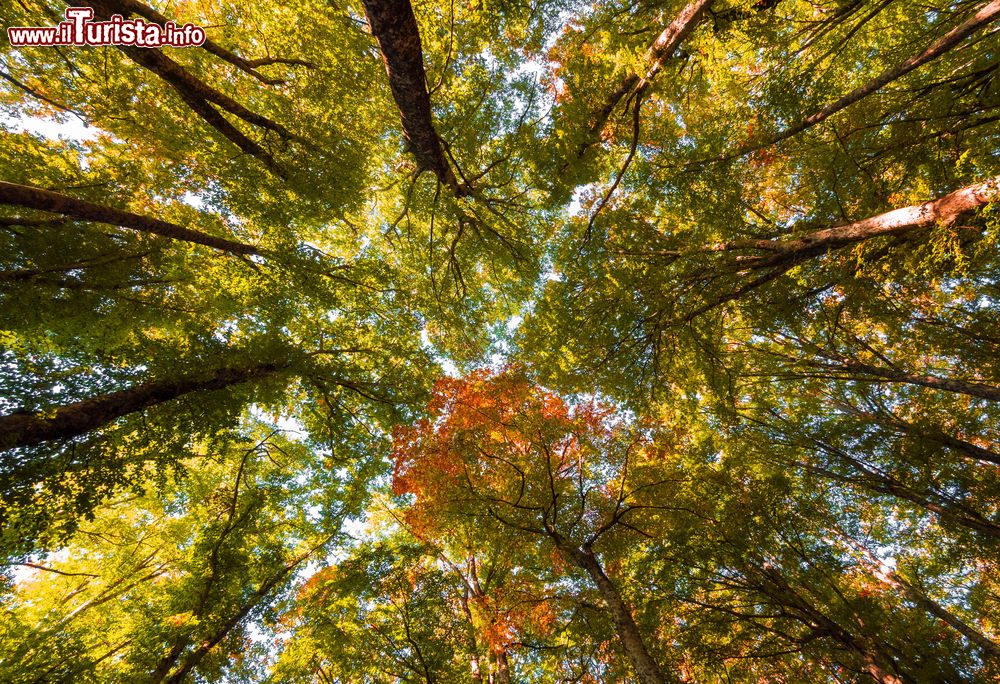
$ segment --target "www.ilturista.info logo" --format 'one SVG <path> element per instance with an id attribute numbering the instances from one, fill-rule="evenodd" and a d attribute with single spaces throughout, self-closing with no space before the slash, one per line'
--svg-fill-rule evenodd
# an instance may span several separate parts
<path id="1" fill-rule="evenodd" d="M 139 19 L 126 19 L 119 15 L 112 15 L 108 21 L 93 21 L 94 9 L 89 7 L 70 7 L 65 10 L 66 20 L 53 27 L 10 27 L 6 29 L 11 46 L 61 46 L 66 45 L 85 46 L 111 45 L 156 48 L 163 46 L 182 47 L 201 46 L 207 38 L 204 29 L 189 23 L 179 26 L 171 21 L 162 26 Z"/>

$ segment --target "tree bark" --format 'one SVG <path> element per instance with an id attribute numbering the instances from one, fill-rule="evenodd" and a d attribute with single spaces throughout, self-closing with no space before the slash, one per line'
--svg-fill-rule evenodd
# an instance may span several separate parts
<path id="1" fill-rule="evenodd" d="M 228 96 L 199 80 L 157 48 L 147 48 L 127 46 L 117 46 L 119 50 L 133 61 L 166 81 L 192 110 L 210 126 L 236 145 L 244 152 L 256 158 L 264 164 L 266 168 L 280 178 L 286 176 L 269 153 L 230 123 L 213 105 L 217 106 L 248 123 L 279 134 L 283 139 L 299 139 L 283 127 L 268 118 L 253 112 Z M 83 0 L 83 4 L 94 9 L 95 17 L 105 21 L 113 14 L 128 16 L 131 12 L 129 5 L 121 0 Z"/>
<path id="2" fill-rule="evenodd" d="M 929 614 L 943 621 L 965 637 L 979 648 L 985 656 L 993 660 L 1000 659 L 1000 647 L 986 636 L 972 627 L 906 580 L 876 557 L 862 544 L 853 539 L 845 533 L 839 531 L 840 536 L 854 549 L 864 557 L 874 576 L 888 586 L 899 591 Z"/>
<path id="3" fill-rule="evenodd" d="M 758 256 L 741 258 L 737 265 L 739 271 L 766 271 L 761 275 L 695 309 L 674 322 L 687 323 L 778 278 L 803 260 L 870 239 L 890 235 L 901 235 L 926 228 L 937 223 L 951 223 L 961 216 L 1000 198 L 1000 175 L 985 181 L 962 188 L 938 199 L 891 211 L 848 224 L 821 230 L 795 238 L 777 239 L 742 240 L 706 245 L 687 250 L 676 250 L 653 252 L 649 254 L 674 257 L 688 256 L 699 253 L 753 251 L 765 253 Z"/>
<path id="4" fill-rule="evenodd" d="M 748 143 L 734 152 L 720 156 L 713 161 L 726 161 L 739 158 L 786 140 L 820 123 L 836 113 L 872 94 L 894 81 L 940 56 L 1000 16 L 1000 0 L 993 0 L 979 8 L 975 14 L 937 40 L 923 51 L 913 55 L 902 63 L 884 71 L 872 81 L 854 90 L 780 132 L 765 139 Z"/>
<path id="5" fill-rule="evenodd" d="M 496 665 L 497 684 L 512 684 L 508 655 L 506 649 L 501 648 L 494 650 L 494 657 Z"/>
<path id="6" fill-rule="evenodd" d="M 291 58 L 264 58 L 249 60 L 222 47 L 207 37 L 200 47 L 211 54 L 233 65 L 262 82 L 269 85 L 279 85 L 285 81 L 281 79 L 272 79 L 264 76 L 257 71 L 257 67 L 279 64 L 312 67 L 312 63 L 304 60 Z M 119 6 L 125 11 L 137 14 L 151 21 L 162 25 L 171 20 L 150 6 L 136 0 L 119 0 Z"/>
<path id="7" fill-rule="evenodd" d="M 781 605 L 798 614 L 803 622 L 810 625 L 818 635 L 827 636 L 848 650 L 857 654 L 863 669 L 880 684 L 908 684 L 914 681 L 899 671 L 892 657 L 882 651 L 880 647 L 869 638 L 854 633 L 826 615 L 792 587 L 776 567 L 766 564 L 762 567 L 753 567 L 751 572 L 758 577 L 760 590 Z"/>
<path id="8" fill-rule="evenodd" d="M 419 29 L 409 0 L 362 0 L 372 33 L 380 46 L 392 96 L 399 109 L 404 136 L 421 169 L 429 169 L 458 196 L 470 195 L 471 189 L 456 178 L 445 156 L 441 140 L 433 124 L 429 94 L 427 90 Z"/>
<path id="9" fill-rule="evenodd" d="M 940 428 L 925 428 L 919 425 L 908 422 L 892 414 L 882 415 L 861 410 L 853 406 L 843 405 L 851 414 L 867 421 L 873 425 L 884 425 L 898 433 L 930 441 L 950 448 L 965 456 L 979 460 L 1000 465 L 1000 454 L 949 434 Z"/>
<path id="10" fill-rule="evenodd" d="M 21 185 L 0 181 L 0 204 L 17 206 L 60 214 L 79 220 L 93 221 L 201 245 L 238 255 L 260 254 L 256 247 L 244 243 L 217 237 L 158 219 L 112 208 L 40 188 Z"/>
<path id="11" fill-rule="evenodd" d="M 463 590 L 460 596 L 460 602 L 463 613 L 466 619 L 466 636 L 468 652 L 470 663 L 470 674 L 472 681 L 478 684 L 482 684 L 483 680 L 479 658 L 477 641 L 475 633 L 473 616 L 469 604 L 469 599 L 470 591 L 468 585 L 462 577 L 463 586 Z"/>
<path id="12" fill-rule="evenodd" d="M 622 598 L 616 586 L 606 574 L 594 553 L 589 549 L 578 548 L 556 533 L 550 532 L 549 536 L 553 538 L 556 545 L 574 564 L 588 574 L 604 601 L 615 625 L 620 641 L 633 666 L 638 680 L 644 684 L 664 684 L 668 681 L 648 651 L 641 634 L 632 616 L 631 611 Z"/>
<path id="13" fill-rule="evenodd" d="M 740 240 L 703 247 L 699 251 L 726 251 L 753 250 L 773 253 L 773 257 L 761 257 L 757 262 L 751 262 L 750 267 L 757 269 L 773 266 L 787 259 L 800 259 L 881 236 L 903 234 L 939 223 L 950 224 L 963 215 L 981 208 L 990 202 L 1000 199 L 1000 176 L 995 176 L 984 181 L 961 188 L 937 199 L 887 212 L 847 224 L 817 231 L 799 237 L 774 240 Z"/>
<path id="14" fill-rule="evenodd" d="M 275 374 L 288 365 L 270 363 L 247 367 L 222 368 L 209 373 L 177 379 L 154 381 L 116 392 L 41 411 L 0 416 L 0 450 L 32 446 L 51 440 L 72 438 L 104 426 L 119 418 L 194 392 L 217 390 Z"/>
<path id="15" fill-rule="evenodd" d="M 312 549 L 283 566 L 273 575 L 265 580 L 245 601 L 239 610 L 228 619 L 213 633 L 188 654 L 176 669 L 169 669 L 164 673 L 156 672 L 151 680 L 156 684 L 181 684 L 204 657 L 250 614 L 253 610 L 305 560 L 311 556 L 316 549 Z"/>
<path id="16" fill-rule="evenodd" d="M 851 376 L 844 379 L 862 379 L 866 376 L 883 379 L 890 382 L 915 385 L 1000 402 L 1000 388 L 986 384 L 958 379 L 912 373 L 900 369 L 875 366 L 849 359 L 837 362 L 816 362 L 811 364 L 827 370 L 838 371 L 854 374 L 860 374 L 860 377 Z"/>
<path id="17" fill-rule="evenodd" d="M 633 95 L 643 91 L 659 71 L 666 60 L 674 54 L 681 43 L 699 23 L 706 9 L 712 4 L 713 0 L 691 0 L 663 30 L 645 53 L 644 62 L 647 66 L 645 73 L 641 75 L 635 72 L 629 73 L 609 96 L 595 115 L 589 127 L 589 139 L 582 144 L 578 151 L 578 157 L 582 157 L 604 127 L 618 103 L 629 94 Z"/>
<path id="18" fill-rule="evenodd" d="M 817 443 L 820 449 L 844 462 L 862 474 L 860 477 L 844 475 L 811 463 L 798 463 L 794 464 L 820 476 L 825 477 L 863 489 L 893 496 L 906 500 L 944 520 L 996 539 L 1000 539 L 1000 525 L 989 520 L 979 513 L 942 495 L 917 491 L 892 477 L 872 468 L 839 449 L 823 443 Z"/>

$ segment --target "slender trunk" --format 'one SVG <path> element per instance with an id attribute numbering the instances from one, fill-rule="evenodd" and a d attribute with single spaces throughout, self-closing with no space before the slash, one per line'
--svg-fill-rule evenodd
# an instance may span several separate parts
<path id="1" fill-rule="evenodd" d="M 286 179 L 286 173 L 277 163 L 269 152 L 238 129 L 224 116 L 209 103 L 184 91 L 178 91 L 178 94 L 186 104 L 210 126 L 232 143 L 244 153 L 257 159 L 273 174 L 282 179 Z"/>
<path id="2" fill-rule="evenodd" d="M 894 368 L 879 367 L 849 359 L 833 362 L 815 362 L 811 364 L 824 369 L 861 375 L 858 379 L 865 379 L 865 376 L 884 379 L 893 383 L 909 384 L 1000 402 L 1000 388 L 981 383 L 926 374 L 926 375 L 911 373 Z M 856 379 L 853 374 L 848 379 Z"/>
<path id="3" fill-rule="evenodd" d="M 71 438 L 102 427 L 119 418 L 194 392 L 221 389 L 275 374 L 286 365 L 273 363 L 241 368 L 222 368 L 210 373 L 177 379 L 154 381 L 116 392 L 33 413 L 14 413 L 0 417 L 0 450 L 31 446 L 50 440 Z"/>
<path id="4" fill-rule="evenodd" d="M 285 138 L 294 138 L 289 131 L 279 124 L 264 116 L 250 110 L 232 98 L 206 84 L 170 58 L 159 49 L 120 46 L 121 51 L 134 61 L 160 77 L 179 92 L 185 92 L 216 105 L 249 123 L 265 129 L 273 131 Z M 129 16 L 131 10 L 129 2 L 117 0 L 87 0 L 84 4 L 94 8 L 96 18 L 107 18 L 113 13 Z"/>
<path id="5" fill-rule="evenodd" d="M 766 564 L 762 567 L 753 567 L 750 573 L 760 579 L 759 588 L 780 605 L 798 615 L 801 620 L 812 627 L 816 634 L 828 637 L 846 649 L 855 653 L 860 660 L 863 669 L 881 684 L 903 684 L 912 680 L 898 672 L 892 657 L 883 652 L 872 639 L 855 634 L 826 615 L 792 587 L 777 568 Z"/>
<path id="6" fill-rule="evenodd" d="M 1000 658 L 1000 647 L 986 636 L 972 627 L 906 580 L 876 557 L 864 546 L 839 529 L 838 534 L 852 548 L 861 554 L 872 569 L 874 576 L 888 586 L 899 591 L 921 608 L 931 615 L 943 621 L 965 637 L 979 648 L 985 656 L 993 660 Z"/>
<path id="7" fill-rule="evenodd" d="M 501 684 L 511 684 L 509 661 L 505 644 L 488 644 L 490 651 L 490 660 L 493 666 L 492 671 L 496 675 L 495 680 Z M 467 585 L 471 589 L 472 595 L 481 600 L 486 598 L 486 593 L 480 583 L 478 575 L 475 555 L 471 554 L 468 558 L 467 565 L 471 583 Z M 494 681 L 492 673 L 490 679 Z"/>
<path id="8" fill-rule="evenodd" d="M 947 434 L 942 431 L 932 432 L 927 432 L 914 428 L 908 424 L 903 424 L 906 426 L 901 428 L 904 432 L 916 434 L 953 449 L 964 455 L 975 459 L 1000 465 L 1000 454 L 993 451 Z"/>
<path id="9" fill-rule="evenodd" d="M 863 477 L 850 477 L 813 464 L 801 463 L 795 464 L 820 476 L 867 490 L 898 497 L 905 500 L 938 516 L 942 519 L 996 539 L 1000 539 L 1000 526 L 990 521 L 977 512 L 945 500 L 935 500 L 934 495 L 916 491 L 894 479 L 871 470 L 855 460 L 834 453 L 863 473 Z"/>
<path id="10" fill-rule="evenodd" d="M 277 573 L 263 582 L 244 603 L 240 609 L 227 620 L 213 633 L 200 643 L 198 647 L 188 654 L 175 670 L 170 671 L 165 675 L 160 675 L 158 671 L 150 681 L 154 684 L 180 684 L 211 650 L 217 645 L 235 628 L 297 567 L 308 557 L 312 555 L 312 550 L 279 569 Z"/>
<path id="11" fill-rule="evenodd" d="M 647 66 L 644 74 L 630 72 L 609 96 L 595 115 L 589 127 L 590 139 L 598 136 L 617 105 L 628 95 L 636 94 L 643 90 L 662 67 L 665 60 L 672 56 L 682 42 L 700 21 L 706 9 L 711 5 L 713 0 L 691 0 L 663 30 L 645 53 L 644 62 Z M 579 149 L 578 156 L 582 156 L 592 143 L 589 139 Z"/>
<path id="12" fill-rule="evenodd" d="M 445 156 L 441 140 L 433 124 L 429 94 L 427 90 L 421 43 L 418 26 L 409 0 L 362 0 L 372 33 L 380 47 L 392 95 L 399 109 L 404 136 L 421 169 L 429 169 L 458 196 L 470 194 L 471 189 L 457 180 Z"/>
<path id="13" fill-rule="evenodd" d="M 238 255 L 260 254 L 257 248 L 251 245 L 214 236 L 158 219 L 112 208 L 40 188 L 21 185 L 0 181 L 0 204 L 17 206 L 60 214 L 78 220 L 93 221 L 201 245 Z"/>
<path id="14" fill-rule="evenodd" d="M 278 85 L 284 83 L 284 79 L 270 79 L 256 71 L 257 67 L 280 64 L 309 67 L 314 67 L 312 63 L 304 60 L 289 58 L 265 58 L 250 60 L 244 58 L 220 46 L 207 37 L 200 47 L 206 51 L 233 65 L 262 82 L 269 85 Z M 129 11 L 156 23 L 163 25 L 170 21 L 166 16 L 138 0 L 119 0 L 120 11 L 124 15 Z"/>
<path id="15" fill-rule="evenodd" d="M 1000 0 L 993 0 L 979 8 L 975 14 L 940 38 L 924 50 L 913 55 L 902 63 L 884 71 L 872 81 L 854 90 L 780 132 L 765 139 L 750 143 L 733 152 L 719 157 L 715 161 L 723 161 L 735 159 L 771 146 L 794 136 L 820 123 L 845 108 L 876 92 L 885 86 L 940 56 L 1000 16 Z"/>
<path id="16" fill-rule="evenodd" d="M 296 137 L 284 127 L 268 118 L 250 110 L 232 98 L 213 88 L 193 76 L 185 69 L 157 49 L 124 46 L 120 48 L 129 58 L 160 77 L 180 93 L 185 93 L 213 104 L 249 123 L 264 129 L 272 131 L 288 140 Z"/>
<path id="17" fill-rule="evenodd" d="M 475 636 L 474 623 L 473 618 L 469 604 L 469 589 L 467 584 L 463 582 L 463 591 L 460 599 L 460 603 L 467 622 L 467 631 L 466 633 L 470 663 L 471 676 L 472 680 L 478 684 L 482 684 L 483 680 L 479 658 L 477 641 Z"/>
<path id="18" fill-rule="evenodd" d="M 884 425 L 899 433 L 927 440 L 950 448 L 964 455 L 975 459 L 1000 465 L 1000 454 L 953 436 L 937 428 L 925 428 L 905 421 L 893 415 L 881 415 L 865 411 L 859 410 L 852 406 L 839 405 L 853 415 L 863 419 L 874 425 Z"/>
<path id="19" fill-rule="evenodd" d="M 588 574 L 608 608 L 619 638 L 633 666 L 638 680 L 644 684 L 664 684 L 668 681 L 648 651 L 641 634 L 632 616 L 631 611 L 622 598 L 616 586 L 606 574 L 594 553 L 588 549 L 577 548 L 559 534 L 550 532 L 550 536 L 560 550 L 578 567 Z"/>
<path id="20" fill-rule="evenodd" d="M 929 227 L 939 222 L 950 223 L 962 215 L 982 207 L 1000 197 L 1000 175 L 985 181 L 959 189 L 936 200 L 894 210 L 845 225 L 825 229 L 794 238 L 770 240 L 742 240 L 705 245 L 688 250 L 669 250 L 651 253 L 655 255 L 677 257 L 700 253 L 752 251 L 765 252 L 760 256 L 743 258 L 736 263 L 739 271 L 765 271 L 760 275 L 737 288 L 725 293 L 685 314 L 677 322 L 688 323 L 700 316 L 765 285 L 781 276 L 803 260 L 824 254 L 830 251 L 878 237 L 890 235 L 900 235 Z"/>
<path id="21" fill-rule="evenodd" d="M 888 571 L 879 574 L 880 578 L 889 585 L 899 589 L 924 610 L 935 617 L 943 621 L 976 645 L 986 657 L 993 661 L 1000 659 L 1000 647 L 986 636 L 963 621 L 957 616 L 900 577 L 896 572 Z"/>
<path id="22" fill-rule="evenodd" d="M 283 139 L 298 139 L 285 128 L 268 118 L 250 110 L 232 98 L 202 82 L 158 49 L 127 46 L 118 46 L 119 50 L 133 61 L 166 81 L 189 107 L 210 126 L 236 145 L 244 152 L 260 160 L 269 170 L 280 178 L 286 177 L 270 154 L 231 124 L 213 105 L 217 106 L 250 124 L 278 133 Z M 129 15 L 131 11 L 127 1 L 117 0 L 84 0 L 84 5 L 94 8 L 95 18 L 106 20 L 113 14 Z"/>

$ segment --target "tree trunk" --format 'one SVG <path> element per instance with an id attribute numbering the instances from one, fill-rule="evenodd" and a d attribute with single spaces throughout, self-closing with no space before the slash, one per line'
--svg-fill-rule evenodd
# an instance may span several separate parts
<path id="1" fill-rule="evenodd" d="M 869 469 L 863 464 L 842 454 L 833 453 L 863 473 L 862 477 L 854 477 L 843 475 L 822 467 L 807 463 L 796 463 L 796 467 L 801 467 L 820 476 L 863 489 L 893 496 L 903 499 L 938 516 L 942 519 L 1000 540 L 1000 526 L 990 521 L 977 512 L 946 500 L 934 501 L 932 496 L 915 490 L 890 477 Z"/>
<path id="2" fill-rule="evenodd" d="M 884 564 L 862 544 L 858 542 L 842 531 L 838 530 L 839 535 L 845 540 L 848 545 L 860 553 L 871 567 L 875 577 L 888 586 L 898 590 L 917 605 L 931 615 L 943 621 L 965 637 L 982 651 L 983 655 L 992 660 L 1000 659 L 1000 647 L 986 636 L 966 623 L 943 606 L 929 597 L 922 591 L 908 582 L 892 569 Z"/>
<path id="3" fill-rule="evenodd" d="M 984 181 L 961 188 L 937 199 L 897 209 L 847 224 L 824 229 L 794 238 L 767 240 L 740 240 L 703 246 L 694 250 L 701 252 L 757 251 L 773 253 L 748 264 L 749 268 L 759 269 L 775 266 L 790 260 L 798 260 L 877 237 L 903 234 L 939 223 L 950 224 L 963 215 L 974 211 L 1000 198 L 1000 176 L 995 176 Z"/>
<path id="4" fill-rule="evenodd" d="M 506 649 L 502 648 L 497 648 L 494 654 L 496 666 L 497 680 L 498 684 L 512 684 L 508 655 Z"/>
<path id="5" fill-rule="evenodd" d="M 469 604 L 469 588 L 463 578 L 463 591 L 460 597 L 460 602 L 462 610 L 467 622 L 466 636 L 472 681 L 478 684 L 482 684 L 483 680 L 478 651 L 478 646 L 475 633 L 473 616 Z"/>
<path id="6" fill-rule="evenodd" d="M 244 243 L 217 237 L 158 219 L 112 208 L 40 188 L 21 185 L 0 181 L 0 203 L 60 214 L 79 220 L 93 221 L 201 245 L 238 255 L 260 254 L 256 247 Z"/>
<path id="7" fill-rule="evenodd" d="M 424 67 L 419 29 L 409 0 L 362 0 L 372 33 L 379 45 L 383 57 L 391 92 L 399 110 L 404 136 L 421 169 L 429 169 L 458 196 L 470 195 L 471 189 L 458 181 L 445 157 L 442 144 L 433 123 Z"/>
<path id="8" fill-rule="evenodd" d="M 753 251 L 768 253 L 754 257 L 737 257 L 736 267 L 740 271 L 765 271 L 761 275 L 733 290 L 725 293 L 687 313 L 676 322 L 688 323 L 700 316 L 765 285 L 781 276 L 803 260 L 870 239 L 888 235 L 900 235 L 929 227 L 937 223 L 951 223 L 962 215 L 980 208 L 1000 197 L 1000 175 L 960 189 L 938 199 L 894 210 L 848 224 L 825 229 L 798 237 L 783 239 L 742 240 L 705 245 L 688 250 L 670 250 L 650 253 L 654 255 L 678 257 L 699 253 Z"/>
<path id="9" fill-rule="evenodd" d="M 220 46 L 207 37 L 200 47 L 206 51 L 233 65 L 262 82 L 269 85 L 279 85 L 285 81 L 281 79 L 269 79 L 255 70 L 259 67 L 274 64 L 281 64 L 313 67 L 312 63 L 303 60 L 288 58 L 267 58 L 248 60 Z M 138 0 L 119 0 L 120 11 L 124 16 L 126 12 L 131 12 L 141 16 L 153 22 L 163 25 L 170 21 L 166 16 Z"/>
<path id="10" fill-rule="evenodd" d="M 298 139 L 286 129 L 268 118 L 253 112 L 228 96 L 204 83 L 164 54 L 160 49 L 129 46 L 118 46 L 119 50 L 133 61 L 166 81 L 189 107 L 210 126 L 236 145 L 244 152 L 258 159 L 273 173 L 283 179 L 285 175 L 269 153 L 226 120 L 224 116 L 214 108 L 213 104 L 251 124 L 278 133 L 283 139 Z M 126 1 L 116 0 L 84 0 L 83 5 L 94 8 L 95 18 L 106 20 L 113 14 L 128 16 L 132 10 Z"/>
<path id="11" fill-rule="evenodd" d="M 213 633 L 188 654 L 176 669 L 162 674 L 157 673 L 151 681 L 155 684 L 181 684 L 204 657 L 250 614 L 253 610 L 307 558 L 316 550 L 313 549 L 280 568 L 275 574 L 264 581 L 245 601 L 239 610 L 228 619 Z"/>
<path id="12" fill-rule="evenodd" d="M 221 368 L 211 373 L 173 380 L 154 381 L 116 392 L 33 413 L 14 413 L 0 417 L 0 450 L 32 446 L 51 440 L 71 438 L 102 427 L 119 418 L 194 392 L 216 390 L 275 374 L 286 365 L 272 363 L 242 368 Z"/>
<path id="13" fill-rule="evenodd" d="M 638 680 L 644 684 L 666 684 L 667 679 L 649 653 L 629 608 L 625 603 L 617 588 L 604 571 L 596 556 L 591 550 L 577 548 L 560 535 L 550 533 L 558 548 L 578 567 L 588 574 L 607 606 L 622 645 L 632 664 Z"/>
<path id="14" fill-rule="evenodd" d="M 591 139 L 596 138 L 604 127 L 616 106 L 626 95 L 638 93 L 643 90 L 662 67 L 665 60 L 672 56 L 682 42 L 700 21 L 705 10 L 711 5 L 713 0 L 691 0 L 663 30 L 645 53 L 644 61 L 647 66 L 645 74 L 629 73 L 609 96 L 590 124 L 589 133 Z M 587 140 L 579 149 L 578 156 L 582 157 L 588 147 L 592 144 L 592 140 Z"/>
<path id="15" fill-rule="evenodd" d="M 766 564 L 762 567 L 751 567 L 751 573 L 759 578 L 759 588 L 769 597 L 798 616 L 801 621 L 812 626 L 816 633 L 830 638 L 846 649 L 855 653 L 859 659 L 863 668 L 867 672 L 880 684 L 902 684 L 914 681 L 898 672 L 892 657 L 886 654 L 872 639 L 854 633 L 827 616 L 792 587 L 776 567 Z"/>
<path id="16" fill-rule="evenodd" d="M 874 93 L 893 81 L 898 79 L 940 56 L 1000 16 L 1000 0 L 993 0 L 979 9 L 975 14 L 940 38 L 924 50 L 912 56 L 902 63 L 886 70 L 870 82 L 854 90 L 782 131 L 763 140 L 747 144 L 736 151 L 719 157 L 715 161 L 723 161 L 735 159 L 771 146 L 794 136 L 820 123 L 832 115 Z"/>
<path id="17" fill-rule="evenodd" d="M 1000 454 L 962 439 L 955 437 L 936 427 L 926 428 L 906 421 L 891 414 L 883 415 L 860 410 L 852 406 L 837 404 L 853 415 L 866 421 L 873 425 L 885 426 L 901 434 L 930 441 L 954 450 L 965 456 L 979 460 L 1000 465 Z"/>
<path id="18" fill-rule="evenodd" d="M 894 368 L 879 367 L 848 359 L 831 362 L 815 362 L 811 364 L 827 370 L 842 371 L 853 375 L 843 379 L 866 379 L 865 376 L 883 379 L 893 383 L 908 384 L 961 394 L 992 401 L 1000 401 L 1000 388 L 981 383 L 926 374 L 917 374 Z"/>

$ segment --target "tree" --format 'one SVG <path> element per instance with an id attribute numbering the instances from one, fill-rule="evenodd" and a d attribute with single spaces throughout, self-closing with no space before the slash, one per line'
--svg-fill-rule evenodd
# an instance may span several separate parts
<path id="1" fill-rule="evenodd" d="M 997 679 L 1000 432 L 998 148 L 998 0 L 734 0 L 475 2 L 384 0 L 281 3 L 87 0 L 93 15 L 203 26 L 207 40 L 198 47 L 0 47 L 0 552 L 8 565 L 0 589 L 2 673 L 12 681 L 668 681 L 967 682 Z M 68 2 L 21 0 L 5 6 L 3 26 L 52 26 L 63 18 Z"/>
<path id="2" fill-rule="evenodd" d="M 655 447 L 615 422 L 610 409 L 595 406 L 570 409 L 558 397 L 536 390 L 517 372 L 492 378 L 481 373 L 459 382 L 439 383 L 428 418 L 397 437 L 394 484 L 396 492 L 413 494 L 416 499 L 409 515 L 418 529 L 449 527 L 452 520 L 470 515 L 491 520 L 525 534 L 535 544 L 550 544 L 566 562 L 583 571 L 601 597 L 638 679 L 645 682 L 668 681 L 658 664 L 654 661 L 618 585 L 610 578 L 594 547 L 608 534 L 644 534 L 635 521 L 637 513 L 669 508 L 652 502 L 664 497 L 675 480 L 649 475 L 648 462 L 656 458 Z M 617 497 L 610 502 L 600 494 L 617 489 Z"/>

